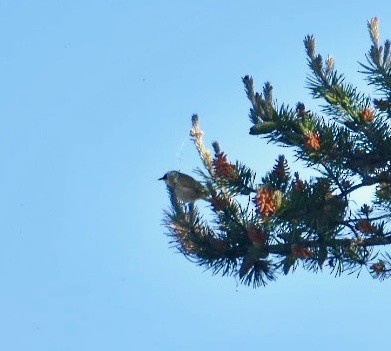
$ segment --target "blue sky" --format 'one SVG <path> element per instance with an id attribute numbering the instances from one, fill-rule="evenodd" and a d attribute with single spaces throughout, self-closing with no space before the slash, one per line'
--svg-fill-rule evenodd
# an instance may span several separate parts
<path id="1" fill-rule="evenodd" d="M 266 79 L 272 82 L 276 99 L 294 105 L 298 100 L 315 109 L 305 88 L 306 63 L 302 41 L 306 34 L 314 33 L 320 53 L 334 55 L 338 69 L 353 83 L 364 89 L 357 61 L 362 60 L 370 45 L 365 22 L 373 16 L 379 16 L 382 38 L 391 38 L 391 6 L 388 1 L 296 1 L 107 1 L 6 1 L 0 0 L 0 34 L 2 46 L 0 58 L 0 157 L 2 168 L 0 175 L 0 225 L 2 241 L 0 248 L 0 350 L 214 350 L 312 348 L 317 350 L 382 349 L 389 343 L 390 282 L 373 281 L 365 271 L 359 279 L 354 276 L 335 278 L 326 272 L 315 275 L 299 271 L 257 290 L 240 285 L 232 278 L 215 277 L 192 264 L 170 247 L 161 224 L 163 211 L 169 204 L 164 185 L 156 180 L 168 170 L 175 169 L 190 173 L 201 164 L 188 137 L 191 115 L 198 112 L 207 145 L 217 139 L 232 161 L 239 159 L 262 174 L 268 170 L 281 150 L 249 135 L 248 104 L 241 81 L 244 74 L 252 75 L 259 90 Z"/>

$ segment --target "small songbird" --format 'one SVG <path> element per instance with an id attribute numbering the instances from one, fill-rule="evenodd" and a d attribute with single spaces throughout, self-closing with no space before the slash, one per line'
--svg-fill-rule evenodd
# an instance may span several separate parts
<path id="1" fill-rule="evenodd" d="M 193 202 L 199 199 L 208 199 L 209 193 L 206 187 L 192 177 L 186 174 L 176 171 L 169 171 L 161 178 L 158 180 L 164 180 L 167 186 L 169 186 L 175 194 L 178 199 L 184 202 Z"/>

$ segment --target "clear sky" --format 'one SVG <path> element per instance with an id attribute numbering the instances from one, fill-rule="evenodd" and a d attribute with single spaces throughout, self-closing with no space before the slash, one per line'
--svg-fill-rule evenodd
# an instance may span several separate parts
<path id="1" fill-rule="evenodd" d="M 350 81 L 363 87 L 358 63 L 369 48 L 366 20 L 379 16 L 382 38 L 391 38 L 390 1 L 205 1 L 130 1 L 0 0 L 0 158 L 1 162 L 0 183 L 0 349 L 9 351 L 148 350 L 251 350 L 257 349 L 384 350 L 389 345 L 390 281 L 376 282 L 364 271 L 358 280 L 354 275 L 335 278 L 326 272 L 315 275 L 300 270 L 257 290 L 238 284 L 234 279 L 213 276 L 171 249 L 161 222 L 163 211 L 169 204 L 164 184 L 157 181 L 167 170 L 175 169 L 190 173 L 201 164 L 188 137 L 191 115 L 198 112 L 207 145 L 217 139 L 232 161 L 241 160 L 261 174 L 270 169 L 277 155 L 283 151 L 259 138 L 249 136 L 248 103 L 240 80 L 245 74 L 253 75 L 258 90 L 267 79 L 273 83 L 275 97 L 292 105 L 301 100 L 314 109 L 305 87 L 306 63 L 302 40 L 306 34 L 314 33 L 320 53 L 334 55 L 338 69 L 346 74 Z"/>

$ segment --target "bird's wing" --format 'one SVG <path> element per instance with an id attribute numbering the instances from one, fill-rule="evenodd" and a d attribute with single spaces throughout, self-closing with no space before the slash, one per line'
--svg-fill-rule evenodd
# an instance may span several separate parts
<path id="1" fill-rule="evenodd" d="M 185 186 L 194 186 L 200 182 L 197 181 L 192 177 L 186 174 L 182 173 L 180 174 L 181 180 Z"/>
<path id="2" fill-rule="evenodd" d="M 205 187 L 198 181 L 196 180 L 192 177 L 186 174 L 183 174 L 182 172 L 181 176 L 182 186 L 187 187 L 193 189 L 197 189 L 201 191 L 205 191 Z"/>

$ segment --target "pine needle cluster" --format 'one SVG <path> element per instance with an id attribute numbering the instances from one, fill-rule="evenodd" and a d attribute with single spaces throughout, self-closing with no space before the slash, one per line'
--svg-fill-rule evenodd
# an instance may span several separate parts
<path id="1" fill-rule="evenodd" d="M 165 212 L 164 223 L 174 244 L 186 257 L 216 273 L 238 277 L 243 283 L 257 287 L 295 270 L 299 266 L 314 272 L 327 268 L 338 276 L 343 272 L 359 274 L 364 267 L 374 278 L 382 280 L 391 276 L 391 255 L 385 250 L 391 242 L 390 218 L 391 211 L 391 42 L 387 39 L 382 46 L 379 38 L 378 21 L 376 17 L 368 22 L 371 46 L 362 69 L 369 84 L 375 87 L 378 98 L 374 99 L 358 91 L 335 68 L 334 60 L 316 53 L 314 36 L 307 36 L 304 41 L 310 73 L 308 77 L 308 87 L 312 96 L 322 101 L 322 117 L 306 109 L 301 101 L 293 109 L 286 105 L 278 106 L 273 97 L 271 84 L 265 82 L 262 93 L 255 92 L 253 80 L 249 75 L 243 78 L 246 93 L 251 105 L 249 116 L 251 124 L 250 134 L 261 136 L 269 142 L 293 149 L 296 156 L 307 167 L 318 171 L 318 176 L 306 180 L 291 171 L 284 155 L 278 156 L 274 167 L 257 182 L 255 172 L 241 162 L 230 162 L 217 142 L 212 143 L 213 153 L 204 146 L 198 116 L 193 115 L 191 134 L 205 169 L 198 171 L 210 193 L 211 220 L 206 221 L 196 206 L 182 203 L 169 188 L 171 208 Z M 352 200 L 352 194 L 365 187 L 375 187 L 374 197 L 357 209 Z"/>

